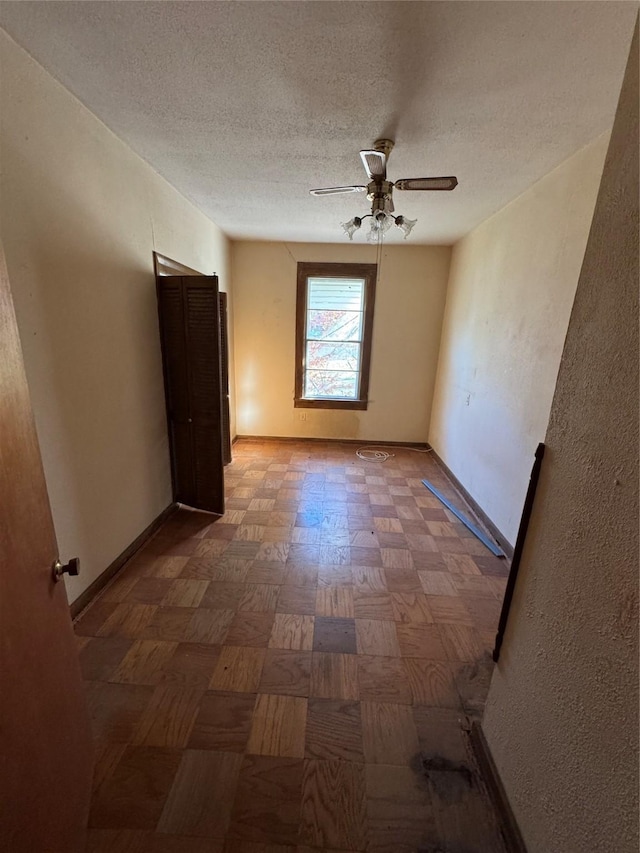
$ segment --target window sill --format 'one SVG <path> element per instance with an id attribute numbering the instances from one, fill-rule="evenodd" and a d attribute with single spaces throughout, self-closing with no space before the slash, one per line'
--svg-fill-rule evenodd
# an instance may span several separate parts
<path id="1" fill-rule="evenodd" d="M 369 401 L 365 400 L 337 399 L 326 399 L 296 398 L 294 401 L 294 408 L 311 408 L 341 410 L 367 410 Z"/>

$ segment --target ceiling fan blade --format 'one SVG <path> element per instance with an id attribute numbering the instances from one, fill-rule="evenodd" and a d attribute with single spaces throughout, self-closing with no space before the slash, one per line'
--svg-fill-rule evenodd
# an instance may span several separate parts
<path id="1" fill-rule="evenodd" d="M 318 196 L 343 194 L 365 192 L 367 188 L 364 186 L 350 186 L 336 187 L 313 189 L 309 191 L 311 195 Z"/>
<path id="2" fill-rule="evenodd" d="M 447 177 L 430 177 L 424 178 L 402 179 L 394 182 L 394 188 L 402 191 L 413 190 L 449 191 L 454 189 L 458 183 L 456 176 L 449 176 Z"/>
<path id="3" fill-rule="evenodd" d="M 366 172 L 371 181 L 376 178 L 386 178 L 386 155 L 384 151 L 372 150 L 361 150 L 360 155 Z"/>

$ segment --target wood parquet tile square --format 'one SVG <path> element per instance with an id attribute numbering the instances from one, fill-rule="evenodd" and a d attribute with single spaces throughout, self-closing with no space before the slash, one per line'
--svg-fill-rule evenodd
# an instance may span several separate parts
<path id="1" fill-rule="evenodd" d="M 207 750 L 185 749 L 157 827 L 158 832 L 217 838 L 223 839 L 228 828 L 242 761 L 240 754 Z"/>
<path id="2" fill-rule="evenodd" d="M 386 576 L 384 570 L 380 567 L 369 565 L 353 566 L 352 573 L 355 587 L 357 591 L 366 592 L 388 592 Z"/>
<path id="3" fill-rule="evenodd" d="M 246 646 L 233 646 L 225 645 L 222 649 L 209 685 L 212 690 L 255 693 L 258 689 L 266 652 L 265 649 Z"/>
<path id="4" fill-rule="evenodd" d="M 234 460 L 226 469 L 227 511 L 218 521 L 205 513 L 180 508 L 75 623 L 80 659 L 96 746 L 96 760 L 88 853 L 406 853 L 442 847 L 505 853 L 496 823 L 480 781 L 456 803 L 442 798 L 437 779 L 422 772 L 422 758 L 432 752 L 469 763 L 465 714 L 481 714 L 493 666 L 490 656 L 509 565 L 493 557 L 421 484 L 426 476 L 462 507 L 461 500 L 428 455 L 399 450 L 384 465 L 358 460 L 350 444 L 244 440 L 234 445 Z"/>
<path id="5" fill-rule="evenodd" d="M 419 748 L 412 710 L 409 705 L 375 702 L 361 702 L 361 709 L 365 760 L 367 763 L 408 766 L 418 752 Z"/>
<path id="6" fill-rule="evenodd" d="M 428 595 L 439 596 L 453 596 L 458 594 L 458 588 L 456 583 L 445 571 L 437 571 L 423 570 L 417 572 L 424 592 Z"/>
<path id="7" fill-rule="evenodd" d="M 415 594 L 422 592 L 422 587 L 416 570 L 412 568 L 401 567 L 403 568 L 385 569 L 385 576 L 387 589 L 392 592 Z"/>
<path id="8" fill-rule="evenodd" d="M 128 746 L 109 781 L 105 783 L 92 805 L 89 821 L 90 827 L 112 827 L 136 829 L 155 829 L 182 757 L 181 750 L 141 746 Z"/>
<path id="9" fill-rule="evenodd" d="M 85 693 L 94 740 L 98 743 L 106 742 L 127 744 L 131 742 L 138 724 L 152 697 L 155 688 L 146 685 L 114 684 L 97 681 L 87 682 Z"/>
<path id="10" fill-rule="evenodd" d="M 87 641 L 79 653 L 79 658 L 82 676 L 85 681 L 107 681 L 112 673 L 114 672 L 133 644 L 133 641 L 121 638 L 86 638 Z"/>
<path id="11" fill-rule="evenodd" d="M 435 621 L 429 606 L 427 598 L 423 593 L 405 593 L 393 592 L 391 595 L 394 621 L 404 624 L 428 624 Z"/>
<path id="12" fill-rule="evenodd" d="M 439 626 L 441 636 L 447 655 L 451 660 L 468 661 L 478 660 L 483 654 L 483 645 L 478 631 L 469 626 L 449 623 L 444 623 Z"/>
<path id="13" fill-rule="evenodd" d="M 155 685 L 160 680 L 163 673 L 163 668 L 172 657 L 177 647 L 177 643 L 156 641 L 157 640 L 139 640 L 133 642 L 129 650 L 109 679 L 114 682 Z"/>
<path id="14" fill-rule="evenodd" d="M 310 698 L 308 704 L 307 721 L 306 725 L 305 754 L 306 758 L 326 759 L 363 762 L 362 731 L 360 709 L 360 703 L 352 700 L 343 700 Z"/>
<path id="15" fill-rule="evenodd" d="M 210 582 L 208 587 L 200 603 L 201 607 L 209 609 L 216 609 L 236 611 L 245 592 L 246 584 L 240 583 Z"/>
<path id="16" fill-rule="evenodd" d="M 354 589 L 354 614 L 357 620 L 362 620 L 371 619 L 378 620 L 393 621 L 394 615 L 391 594 L 385 592 L 373 590 L 363 584 Z"/>
<path id="17" fill-rule="evenodd" d="M 332 565 L 321 565 L 318 570 L 318 575 L 317 582 L 319 588 L 349 588 L 353 586 L 353 575 L 351 566 L 342 564 L 334 564 Z M 340 593 L 341 597 L 346 598 L 350 597 L 347 591 L 346 593 Z"/>
<path id="18" fill-rule="evenodd" d="M 282 695 L 259 693 L 256 702 L 247 750 L 249 754 L 303 758 L 304 752 L 307 701 L 305 698 Z"/>
<path id="19" fill-rule="evenodd" d="M 460 697 L 456 687 L 453 667 L 448 663 L 443 661 L 420 658 L 405 658 L 403 662 L 410 686 L 414 705 L 424 705 L 434 708 L 458 708 L 460 704 Z"/>
<path id="20" fill-rule="evenodd" d="M 206 533 L 205 537 L 201 538 L 195 548 L 193 554 L 184 567 L 182 572 L 182 576 L 186 576 L 184 573 L 190 565 L 199 559 L 211 561 L 222 555 L 227 548 L 230 540 L 228 537 L 212 538 L 208 538 L 209 530 L 214 536 L 217 530 L 212 525 Z M 174 557 L 173 560 L 185 559 L 187 558 L 178 558 Z"/>
<path id="21" fill-rule="evenodd" d="M 351 587 L 331 586 L 318 587 L 316 599 L 316 615 L 327 617 L 341 617 L 354 618 L 354 610 L 353 591 Z"/>
<path id="22" fill-rule="evenodd" d="M 315 612 L 315 587 L 317 586 L 318 574 L 318 570 L 317 566 L 300 565 L 291 565 L 287 564 L 284 577 L 283 588 L 284 593 L 288 586 L 299 587 L 307 587 L 312 588 L 314 601 L 314 608 L 313 612 Z"/>
<path id="23" fill-rule="evenodd" d="M 449 659 L 443 643 L 440 626 L 411 623 L 407 624 L 399 624 L 395 627 L 402 656 L 406 658 L 426 658 L 432 660 L 445 660 Z"/>
<path id="24" fill-rule="evenodd" d="M 310 688 L 312 652 L 308 651 L 285 650 L 269 648 L 266 653 L 259 689 L 259 693 L 285 694 L 285 695 L 305 697 L 309 696 Z"/>
<path id="25" fill-rule="evenodd" d="M 277 585 L 280 590 L 283 583 L 286 572 L 286 564 L 269 562 L 256 559 L 251 564 L 247 573 L 246 578 L 247 583 L 264 584 L 268 584 Z"/>
<path id="26" fill-rule="evenodd" d="M 201 681 L 187 682 L 177 673 L 166 673 L 163 679 L 156 685 L 150 700 L 141 717 L 133 737 L 133 744 L 140 745 L 185 748 L 191 730 L 197 715 L 206 687 Z"/>
<path id="27" fill-rule="evenodd" d="M 113 636 L 136 639 L 154 616 L 157 606 L 122 602 L 116 606 L 100 626 L 95 635 L 108 637 Z"/>
<path id="28" fill-rule="evenodd" d="M 314 617 L 285 612 L 286 613 L 276 613 L 268 646 L 276 649 L 311 650 L 313 646 L 314 624 Z"/>
<path id="29" fill-rule="evenodd" d="M 275 612 L 279 593 L 279 586 L 266 583 L 246 583 L 244 591 L 238 605 L 238 610 L 248 612 L 270 613 Z"/>
<path id="30" fill-rule="evenodd" d="M 448 623 L 456 625 L 463 625 L 471 627 L 474 624 L 472 618 L 462 598 L 458 595 L 452 596 L 436 596 L 430 595 L 427 600 L 429 610 L 436 624 Z"/>
<path id="31" fill-rule="evenodd" d="M 306 761 L 303 782 L 300 837 L 303 842 L 321 848 L 365 850 L 367 838 L 365 773 L 363 765 L 336 760 L 311 760 Z"/>
<path id="32" fill-rule="evenodd" d="M 255 703 L 255 694 L 247 693 L 224 692 L 208 691 L 204 696 L 188 742 L 188 748 L 199 750 L 209 749 L 221 752 L 245 752 L 249 736 Z"/>
<path id="33" fill-rule="evenodd" d="M 175 681 L 181 677 L 184 683 L 208 685 L 221 653 L 221 646 L 205 643 L 182 642 L 177 645 L 173 654 L 163 667 L 164 673 L 169 673 Z"/>
<path id="34" fill-rule="evenodd" d="M 157 606 L 150 618 L 139 633 L 140 638 L 153 639 L 160 641 L 172 641 L 179 642 L 186 639 L 194 610 L 180 607 L 169 607 Z"/>
<path id="35" fill-rule="evenodd" d="M 274 621 L 274 613 L 237 612 L 234 617 L 226 636 L 226 644 L 232 646 L 245 646 L 264 647 L 268 645 Z"/>
<path id="36" fill-rule="evenodd" d="M 151 604 L 161 604 L 169 591 L 172 583 L 172 579 L 153 577 L 143 577 L 137 579 L 134 585 L 128 592 L 125 599 L 130 603 Z"/>
<path id="37" fill-rule="evenodd" d="M 409 679 L 402 659 L 395 657 L 385 657 L 365 655 L 357 655 L 359 698 L 364 701 L 374 701 L 392 703 L 411 704 L 413 700 Z"/>
<path id="38" fill-rule="evenodd" d="M 358 678 L 358 663 L 355 655 L 314 652 L 312 656 L 311 696 L 319 698 L 344 699 L 359 699 Z"/>
<path id="39" fill-rule="evenodd" d="M 304 769 L 304 761 L 297 759 L 273 757 L 261 755 L 247 755 L 244 760 L 241 769 L 234 807 L 232 813 L 228 838 L 274 844 L 296 845 L 298 841 Z"/>
<path id="40" fill-rule="evenodd" d="M 221 644 L 227 637 L 235 616 L 233 610 L 209 610 L 205 608 L 190 610 L 190 619 L 183 635 L 185 640 L 196 643 L 202 643 Z"/>
<path id="41" fill-rule="evenodd" d="M 356 626 L 355 619 L 326 617 L 316 616 L 314 626 L 313 650 L 324 652 L 344 654 L 357 654 L 356 635 Z"/>
<path id="42" fill-rule="evenodd" d="M 106 602 L 112 602 L 119 603 L 129 596 L 130 592 L 137 583 L 140 578 L 133 573 L 124 575 L 124 574 L 118 575 L 110 585 L 106 588 L 101 596 L 101 601 Z M 158 562 L 157 559 L 154 563 Z"/>
<path id="43" fill-rule="evenodd" d="M 417 782 L 415 773 L 409 766 L 387 766 L 371 764 L 366 766 L 367 813 L 368 821 L 368 850 L 372 853 L 415 853 L 420 850 L 439 849 L 429 843 L 437 839 L 435 817 L 426 783 Z"/>
<path id="44" fill-rule="evenodd" d="M 356 630 L 357 650 L 358 655 L 373 655 L 397 657 L 401 654 L 396 631 L 396 624 L 392 621 L 355 619 Z"/>
<path id="45" fill-rule="evenodd" d="M 352 566 L 382 567 L 381 548 L 359 547 L 352 547 L 350 548 L 351 562 Z"/>

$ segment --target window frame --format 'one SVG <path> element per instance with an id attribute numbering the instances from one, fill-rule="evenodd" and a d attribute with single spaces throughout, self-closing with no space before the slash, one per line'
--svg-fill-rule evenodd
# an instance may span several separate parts
<path id="1" fill-rule="evenodd" d="M 295 386 L 294 407 L 345 410 L 368 410 L 368 397 L 377 270 L 377 264 L 351 263 L 332 263 L 298 262 L 297 267 L 296 330 L 295 367 Z M 364 325 L 361 347 L 361 361 L 359 375 L 358 397 L 353 399 L 339 398 L 308 398 L 303 396 L 304 386 L 304 367 L 306 348 L 306 326 L 308 283 L 310 277 L 356 278 L 365 280 L 363 317 Z"/>

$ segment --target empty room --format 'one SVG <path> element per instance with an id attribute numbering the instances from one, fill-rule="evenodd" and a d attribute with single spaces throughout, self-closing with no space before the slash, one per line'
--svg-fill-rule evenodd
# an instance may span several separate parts
<path id="1" fill-rule="evenodd" d="M 638 68 L 637 2 L 222 0 L 6 0 L 0 4 L 0 666 L 0 849 L 13 853 L 628 853 L 638 850 Z"/>

